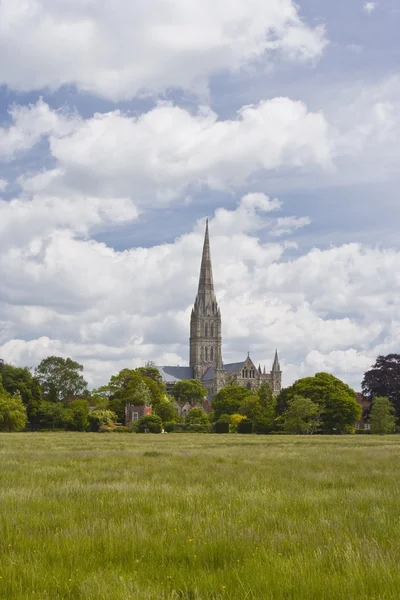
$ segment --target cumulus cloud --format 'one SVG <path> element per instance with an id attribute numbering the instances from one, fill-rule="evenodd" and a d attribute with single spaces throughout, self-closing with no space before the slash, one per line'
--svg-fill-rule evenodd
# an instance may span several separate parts
<path id="1" fill-rule="evenodd" d="M 19 180 L 25 193 L 67 197 L 74 195 L 132 197 L 137 205 L 168 203 L 180 197 L 186 189 L 206 187 L 221 190 L 230 190 L 242 185 L 253 173 L 284 167 L 300 167 L 310 165 L 320 168 L 330 168 L 331 148 L 328 124 L 320 113 L 309 112 L 303 103 L 284 98 L 276 98 L 240 108 L 234 120 L 219 120 L 218 115 L 206 107 L 201 107 L 195 115 L 170 103 L 161 103 L 155 108 L 137 117 L 115 111 L 84 120 L 75 116 L 53 111 L 42 101 L 29 107 L 15 107 L 11 112 L 13 123 L 7 128 L 0 129 L 0 149 L 5 156 L 12 157 L 18 150 L 29 149 L 43 138 L 47 139 L 54 167 L 29 176 L 21 176 Z"/>
<path id="2" fill-rule="evenodd" d="M 113 2 L 84 2 L 80 0 L 32 0 L 28 3 L 17 3 L 13 0 L 3 0 L 0 5 L 0 52 L 8 58 L 0 65 L 0 82 L 16 90 L 56 89 L 63 85 L 75 85 L 81 90 L 117 100 L 130 98 L 139 93 L 158 91 L 173 87 L 192 88 L 204 84 L 209 76 L 224 70 L 237 70 L 251 62 L 279 58 L 298 61 L 312 60 L 320 56 L 326 44 L 325 33 L 323 26 L 313 28 L 301 21 L 296 4 L 291 0 L 250 0 L 244 3 L 240 0 L 170 0 L 152 0 L 146 3 L 117 0 Z"/>
<path id="3" fill-rule="evenodd" d="M 40 100 L 35 104 L 27 106 L 21 106 L 15 105 L 9 111 L 11 122 L 11 126 L 0 128 L 0 159 L 5 159 L 9 160 L 13 158 L 17 152 L 27 150 L 31 148 L 41 140 L 45 135 L 63 135 L 73 131 L 78 119 L 77 115 L 69 115 L 67 119 L 63 115 L 61 111 L 53 111 L 44 101 Z"/>
<path id="4" fill-rule="evenodd" d="M 91 384 L 100 384 L 120 368 L 140 365 L 149 359 L 161 364 L 187 362 L 190 310 L 196 293 L 205 221 L 197 222 L 192 231 L 169 243 L 146 248 L 137 247 L 121 252 L 89 239 L 84 239 L 61 219 L 59 225 L 46 235 L 36 234 L 27 245 L 23 239 L 4 242 L 0 258 L 2 285 L 0 295 L 0 356 L 17 364 L 33 365 L 49 354 L 72 356 L 83 363 Z M 249 349 L 254 360 L 270 365 L 275 348 L 279 349 L 284 372 L 284 383 L 288 384 L 297 377 L 320 370 L 331 371 L 358 388 L 364 369 L 373 362 L 376 349 L 396 344 L 400 327 L 400 315 L 393 299 L 400 293 L 400 279 L 393 274 L 400 272 L 400 252 L 351 244 L 322 250 L 315 249 L 295 258 L 286 257 L 287 243 L 268 237 L 280 201 L 258 193 L 245 195 L 234 210 L 218 209 L 210 220 L 211 243 L 216 290 L 223 317 L 224 357 L 226 361 L 241 360 Z M 13 205 L 4 217 L 7 221 L 19 207 Z"/>

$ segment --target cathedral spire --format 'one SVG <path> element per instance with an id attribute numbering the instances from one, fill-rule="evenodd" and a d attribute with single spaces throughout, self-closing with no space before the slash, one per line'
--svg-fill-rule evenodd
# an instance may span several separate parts
<path id="1" fill-rule="evenodd" d="M 207 217 L 203 248 L 199 281 L 197 299 L 202 299 L 206 306 L 209 302 L 214 303 L 216 302 L 214 290 L 212 267 L 208 226 L 208 219 Z"/>
<path id="2" fill-rule="evenodd" d="M 280 372 L 280 365 L 278 357 L 278 353 L 276 349 L 272 370 L 272 371 L 276 372 Z"/>

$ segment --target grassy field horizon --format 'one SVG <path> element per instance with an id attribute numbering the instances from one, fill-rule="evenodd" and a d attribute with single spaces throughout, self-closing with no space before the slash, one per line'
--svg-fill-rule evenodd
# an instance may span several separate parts
<path id="1" fill-rule="evenodd" d="M 145 435 L 66 433 L 0 434 L 0 597 L 9 600 L 59 600 L 251 599 L 394 599 L 400 596 L 400 531 L 399 474 L 400 436 L 335 436 Z"/>

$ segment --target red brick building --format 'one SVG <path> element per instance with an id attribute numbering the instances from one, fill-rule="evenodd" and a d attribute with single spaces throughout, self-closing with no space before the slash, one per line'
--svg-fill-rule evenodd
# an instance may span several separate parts
<path id="1" fill-rule="evenodd" d="M 362 410 L 361 418 L 356 422 L 355 427 L 356 429 L 368 431 L 370 430 L 370 425 L 367 418 L 369 413 L 370 408 L 372 403 L 361 394 L 363 393 L 356 393 L 356 399 L 357 403 L 361 406 Z"/>

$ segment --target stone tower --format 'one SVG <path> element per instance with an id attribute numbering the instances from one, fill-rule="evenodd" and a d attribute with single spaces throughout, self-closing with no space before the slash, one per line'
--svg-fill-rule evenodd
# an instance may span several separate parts
<path id="1" fill-rule="evenodd" d="M 208 367 L 212 367 L 216 370 L 222 370 L 221 337 L 221 314 L 215 297 L 213 279 L 208 228 L 208 220 L 207 218 L 201 264 L 198 290 L 191 316 L 190 331 L 190 365 L 193 369 L 193 376 L 197 379 L 201 379 Z"/>
<path id="2" fill-rule="evenodd" d="M 277 349 L 276 350 L 272 369 L 271 374 L 271 384 L 272 390 L 274 394 L 278 394 L 281 390 L 282 372 L 280 366 Z"/>

